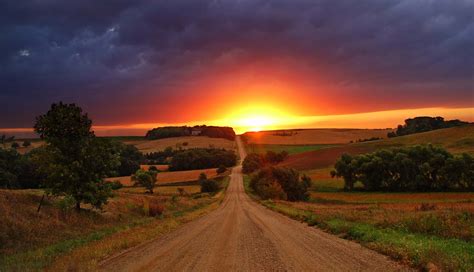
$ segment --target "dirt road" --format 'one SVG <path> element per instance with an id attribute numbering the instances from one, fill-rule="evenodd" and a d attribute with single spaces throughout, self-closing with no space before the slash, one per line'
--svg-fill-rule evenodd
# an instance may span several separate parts
<path id="1" fill-rule="evenodd" d="M 111 258 L 103 262 L 102 269 L 109 271 L 362 271 L 399 271 L 408 269 L 391 261 L 386 257 L 365 248 L 356 243 L 338 238 L 269 210 L 249 198 L 244 191 L 240 165 L 233 169 L 230 183 L 225 199 L 218 209 L 199 219 L 185 225 L 172 233 Z M 245 157 L 245 152 L 239 139 L 237 139 L 241 159 Z"/>

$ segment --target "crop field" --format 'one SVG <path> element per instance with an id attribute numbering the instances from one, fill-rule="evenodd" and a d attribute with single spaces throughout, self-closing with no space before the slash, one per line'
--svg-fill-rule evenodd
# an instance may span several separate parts
<path id="1" fill-rule="evenodd" d="M 248 144 L 246 147 L 247 153 L 254 153 L 263 154 L 269 151 L 278 153 L 284 151 L 288 152 L 289 155 L 295 154 L 327 148 L 336 146 L 337 145 L 326 144 L 304 145 L 281 145 L 259 144 Z"/>
<path id="2" fill-rule="evenodd" d="M 244 133 L 248 139 L 248 144 L 260 144 L 283 145 L 307 145 L 330 144 L 344 144 L 361 139 L 365 139 L 374 137 L 383 138 L 387 138 L 387 133 L 392 131 L 392 129 L 306 129 L 302 130 L 270 131 L 254 132 Z"/>
<path id="3" fill-rule="evenodd" d="M 184 149 L 195 148 L 207 148 L 211 147 L 218 148 L 222 148 L 230 150 L 234 150 L 236 147 L 235 141 L 231 141 L 226 139 L 220 138 L 212 138 L 204 136 L 189 136 L 185 137 L 177 137 L 154 140 L 142 140 L 122 141 L 126 144 L 134 145 L 143 153 L 162 151 L 167 147 L 171 147 L 174 149 L 180 148 Z"/>
<path id="4" fill-rule="evenodd" d="M 206 169 L 183 171 L 163 172 L 159 172 L 157 176 L 157 185 L 180 183 L 183 183 L 191 181 L 196 181 L 201 173 L 205 173 L 209 179 L 217 176 L 216 168 L 212 168 L 210 169 Z M 134 186 L 130 176 L 125 176 L 123 177 L 118 177 L 108 178 L 105 180 L 111 181 L 115 181 L 117 180 L 125 186 Z"/>

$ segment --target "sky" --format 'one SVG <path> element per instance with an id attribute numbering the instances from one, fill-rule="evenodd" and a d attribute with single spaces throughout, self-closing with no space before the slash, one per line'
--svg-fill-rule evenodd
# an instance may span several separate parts
<path id="1" fill-rule="evenodd" d="M 31 128 L 36 116 L 47 111 L 52 103 L 60 101 L 79 104 L 89 114 L 97 128 L 112 134 L 124 128 L 137 132 L 161 124 L 211 124 L 228 125 L 252 130 L 287 127 L 394 127 L 410 114 L 437 115 L 474 120 L 474 0 L 360 0 L 271 0 L 197 1 L 193 0 L 155 1 L 142 0 L 78 1 L 46 0 L 2 0 L 0 7 L 0 128 Z"/>

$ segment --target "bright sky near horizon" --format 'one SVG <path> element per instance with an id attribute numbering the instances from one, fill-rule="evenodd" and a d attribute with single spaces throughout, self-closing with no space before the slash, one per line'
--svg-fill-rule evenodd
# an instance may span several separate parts
<path id="1" fill-rule="evenodd" d="M 239 134 L 249 131 L 304 128 L 395 128 L 398 124 L 402 124 L 405 119 L 417 116 L 442 116 L 448 119 L 460 119 L 465 121 L 474 122 L 474 108 L 458 108 L 454 109 L 444 108 L 434 108 L 410 109 L 363 113 L 339 115 L 313 116 L 298 116 L 286 114 L 275 110 L 262 108 L 262 110 L 250 111 L 247 113 L 237 111 L 233 114 L 229 115 L 225 118 L 216 120 L 206 120 L 181 123 L 148 123 L 121 125 L 102 126 L 98 125 L 93 128 L 98 136 L 143 136 L 147 130 L 155 127 L 171 125 L 203 125 L 201 124 L 224 126 L 231 126 Z M 0 127 L 0 132 L 19 137 L 31 137 L 35 135 L 30 128 L 9 128 L 1 129 Z"/>

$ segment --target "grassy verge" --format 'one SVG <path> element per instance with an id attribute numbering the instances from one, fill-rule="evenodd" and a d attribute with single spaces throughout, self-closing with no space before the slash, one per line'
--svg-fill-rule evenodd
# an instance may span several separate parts
<path id="1" fill-rule="evenodd" d="M 51 271 L 81 270 L 89 271 L 98 269 L 100 261 L 112 255 L 150 240 L 155 239 L 178 228 L 182 224 L 189 222 L 202 216 L 213 210 L 219 206 L 219 201 L 213 201 L 212 203 L 200 206 L 196 206 L 185 211 L 175 212 L 172 216 L 133 228 L 130 228 L 77 248 L 71 251 L 57 260 L 48 267 Z"/>
<path id="2" fill-rule="evenodd" d="M 342 237 L 356 241 L 367 247 L 418 268 L 426 268 L 429 263 L 447 271 L 474 271 L 474 244 L 472 240 L 472 233 L 474 229 L 472 222 L 472 213 L 455 209 L 458 204 L 454 205 L 446 203 L 451 206 L 445 210 L 425 211 L 415 211 L 405 206 L 410 204 L 403 203 L 403 210 L 393 209 L 393 203 L 384 208 L 378 205 L 365 207 L 359 204 L 321 201 L 317 204 L 311 203 L 292 203 L 283 201 L 259 200 L 249 187 L 249 176 L 244 178 L 244 185 L 247 193 L 266 207 L 297 220 L 304 222 L 311 226 L 316 226 L 324 230 Z"/>

